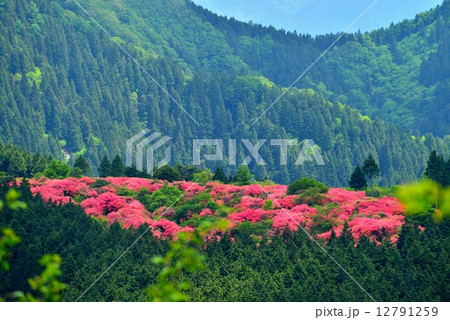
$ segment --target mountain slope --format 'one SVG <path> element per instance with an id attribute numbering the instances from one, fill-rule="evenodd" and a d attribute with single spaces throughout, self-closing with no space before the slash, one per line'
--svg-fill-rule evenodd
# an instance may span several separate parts
<path id="1" fill-rule="evenodd" d="M 181 0 L 159 1 L 88 1 L 80 0 L 81 4 L 119 41 L 123 41 L 138 50 L 145 57 L 161 57 L 180 64 L 182 70 L 188 77 L 198 72 L 229 72 L 242 74 L 263 75 L 280 86 L 289 86 L 339 35 L 319 36 L 315 38 L 244 23 L 216 16 L 188 1 Z M 406 20 L 387 29 L 382 29 L 366 34 L 347 35 L 337 43 L 336 47 L 309 71 L 306 77 L 296 84 L 299 88 L 313 87 L 330 99 L 348 104 L 372 118 L 378 116 L 383 120 L 399 124 L 408 129 L 418 129 L 423 134 L 430 132 L 441 137 L 450 134 L 450 130 L 443 119 L 450 117 L 448 108 L 444 108 L 438 101 L 448 99 L 436 86 L 422 82 L 419 76 L 422 61 L 426 61 L 441 45 L 448 46 L 449 33 L 450 1 L 446 1 L 436 9 L 419 15 L 413 20 Z M 62 2 L 62 7 L 86 19 L 84 12 L 71 0 Z M 445 68 L 440 73 L 448 79 L 450 74 Z M 443 109 L 439 116 L 428 109 Z M 435 101 L 433 106 L 428 105 L 431 100 Z"/>

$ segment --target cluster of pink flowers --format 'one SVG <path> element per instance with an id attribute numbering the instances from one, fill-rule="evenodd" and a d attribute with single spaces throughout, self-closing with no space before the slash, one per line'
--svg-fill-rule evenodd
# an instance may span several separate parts
<path id="1" fill-rule="evenodd" d="M 266 220 L 273 225 L 267 234 L 272 234 L 277 230 L 283 232 L 288 228 L 295 232 L 301 227 L 308 231 L 326 219 L 326 224 L 331 223 L 330 229 L 315 236 L 328 242 L 333 230 L 337 237 L 341 235 L 344 224 L 347 223 L 356 242 L 364 235 L 377 242 L 381 237 L 389 237 L 393 243 L 397 241 L 400 228 L 404 223 L 403 208 L 397 199 L 391 197 L 375 198 L 367 197 L 364 191 L 351 191 L 332 187 L 324 196 L 325 204 L 312 207 L 305 204 L 300 204 L 294 195 L 286 196 L 287 185 L 261 185 L 237 186 L 213 182 L 202 185 L 195 183 L 181 181 L 170 183 L 185 192 L 184 199 L 189 199 L 203 192 L 209 192 L 216 204 L 231 207 L 233 211 L 226 217 L 232 229 L 245 221 L 256 223 Z M 104 179 L 111 184 L 101 187 L 92 187 L 96 180 L 91 178 L 52 180 L 44 178 L 30 181 L 32 192 L 35 196 L 38 192 L 45 201 L 63 204 L 79 202 L 87 214 L 96 217 L 105 218 L 111 223 L 119 222 L 124 228 L 137 228 L 143 225 L 150 225 L 156 237 L 167 238 L 176 238 L 178 233 L 184 231 L 194 231 L 191 227 L 183 228 L 173 221 L 175 217 L 175 209 L 162 207 L 153 212 L 148 212 L 142 203 L 131 197 L 122 196 L 117 191 L 123 188 L 139 192 L 143 187 L 151 193 L 161 189 L 163 183 L 149 179 L 135 178 L 110 177 Z M 211 217 L 217 214 L 209 209 L 204 209 L 198 214 L 198 218 Z M 272 200 L 273 207 L 263 208 L 268 199 Z M 221 237 L 224 233 L 217 232 L 213 238 Z M 190 214 L 181 220 L 189 220 L 194 215 Z M 326 205 L 326 213 L 322 212 Z"/>
<path id="2" fill-rule="evenodd" d="M 163 185 L 163 183 L 155 183 L 153 180 L 141 178 L 116 177 L 109 177 L 104 179 L 109 182 L 114 186 L 120 186 L 134 191 L 138 191 L 142 189 L 143 188 L 145 188 L 152 192 L 155 191 L 160 190 Z"/>
<path id="3" fill-rule="evenodd" d="M 95 182 L 95 180 L 88 177 L 79 179 L 73 178 L 68 178 L 61 180 L 53 180 L 42 178 L 38 180 L 34 179 L 30 179 L 31 191 L 33 195 L 40 194 L 44 201 L 49 202 L 53 202 L 62 204 L 66 204 L 70 202 L 74 202 L 72 198 L 78 194 L 85 196 L 91 196 L 97 194 L 92 189 L 91 191 L 89 185 Z"/>
<path id="4" fill-rule="evenodd" d="M 362 235 L 368 236 L 371 240 L 376 241 L 381 236 L 388 236 L 394 244 L 396 243 L 401 226 L 404 224 L 404 209 L 397 199 L 390 197 L 383 197 L 379 199 L 367 197 L 364 191 L 350 191 L 342 189 L 332 188 L 327 194 L 327 198 L 339 207 L 332 209 L 326 217 L 331 219 L 335 226 L 342 226 L 346 221 L 356 242 L 359 240 Z M 324 233 L 317 236 L 327 240 L 331 233 L 331 229 L 329 233 Z M 335 231 L 337 236 L 339 234 Z"/>
<path id="5" fill-rule="evenodd" d="M 344 189 L 336 188 L 330 188 L 328 192 L 327 193 L 327 198 L 331 200 L 332 202 L 342 204 L 348 204 L 355 203 L 359 201 L 365 197 L 365 191 L 349 191 Z"/>
<path id="6" fill-rule="evenodd" d="M 198 183 L 186 182 L 182 181 L 184 182 L 179 183 L 179 186 L 180 190 L 189 192 L 194 194 L 198 194 L 199 193 L 207 190 L 207 187 L 205 186 L 199 185 Z"/>
<path id="7" fill-rule="evenodd" d="M 229 219 L 234 222 L 245 222 L 243 221 L 257 222 L 271 218 L 272 218 L 276 215 L 277 211 L 275 210 L 250 209 L 246 209 L 243 211 L 239 212 L 235 212 L 229 215 L 228 218 Z"/>
<path id="8" fill-rule="evenodd" d="M 293 231 L 297 231 L 299 229 L 299 225 L 303 226 L 306 230 L 310 230 L 310 229 L 313 224 L 313 218 L 317 213 L 316 208 L 312 208 L 305 204 L 304 204 L 293 207 L 291 210 L 280 210 L 276 215 L 273 220 L 273 228 L 281 231 L 282 232 L 287 228 Z"/>

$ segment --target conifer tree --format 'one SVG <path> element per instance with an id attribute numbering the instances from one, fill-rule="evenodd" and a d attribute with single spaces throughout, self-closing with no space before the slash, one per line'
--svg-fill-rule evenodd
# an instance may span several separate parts
<path id="1" fill-rule="evenodd" d="M 367 177 L 369 178 L 371 186 L 372 191 L 373 193 L 373 181 L 375 178 L 380 176 L 380 169 L 378 165 L 372 155 L 373 154 L 370 154 L 367 159 L 366 159 L 362 168 L 362 170 Z"/>
<path id="2" fill-rule="evenodd" d="M 367 187 L 367 183 L 365 177 L 365 176 L 360 166 L 358 164 L 355 169 L 351 176 L 349 183 L 349 187 L 357 190 L 361 190 Z"/>
<path id="3" fill-rule="evenodd" d="M 111 164 L 108 157 L 105 155 L 102 160 L 98 169 L 99 176 L 102 177 L 106 177 L 110 175 L 111 171 Z"/>
<path id="4" fill-rule="evenodd" d="M 120 156 L 118 154 L 113 160 L 111 164 L 111 168 L 110 175 L 113 177 L 120 177 L 125 175 L 126 168 L 125 167 Z"/>
<path id="5" fill-rule="evenodd" d="M 90 166 L 86 158 L 82 155 L 81 155 L 75 160 L 74 167 L 75 168 L 79 168 L 82 175 L 89 175 L 90 171 Z"/>
<path id="6" fill-rule="evenodd" d="M 243 165 L 239 168 L 235 178 L 236 182 L 240 185 L 247 185 L 251 183 L 251 178 L 252 180 L 253 176 L 250 171 L 248 167 Z"/>
<path id="7" fill-rule="evenodd" d="M 213 178 L 213 180 L 217 181 L 221 181 L 221 182 L 225 183 L 227 182 L 227 178 L 222 168 L 223 167 L 218 167 L 215 171 Z"/>
<path id="8" fill-rule="evenodd" d="M 446 165 L 444 160 L 441 156 L 437 154 L 436 150 L 435 150 L 431 152 L 431 153 L 427 163 L 427 167 L 424 173 L 424 176 L 436 182 L 441 184 L 445 184 L 444 179 L 444 173 Z"/>

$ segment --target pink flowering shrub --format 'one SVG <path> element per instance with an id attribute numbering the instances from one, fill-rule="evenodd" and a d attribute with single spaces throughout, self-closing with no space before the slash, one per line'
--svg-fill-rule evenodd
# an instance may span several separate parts
<path id="1" fill-rule="evenodd" d="M 273 212 L 260 209 L 247 209 L 241 212 L 235 212 L 229 215 L 228 217 L 231 221 L 236 222 L 250 221 L 251 222 L 258 222 L 264 219 L 266 219 L 272 216 L 273 216 Z"/>
<path id="2" fill-rule="evenodd" d="M 316 208 L 312 208 L 304 204 L 292 208 L 291 210 L 280 210 L 275 216 L 273 220 L 273 228 L 281 231 L 282 233 L 286 228 L 286 227 L 293 231 L 297 231 L 300 225 L 304 226 L 307 230 L 311 228 L 312 224 L 312 219 L 316 212 Z"/>
<path id="3" fill-rule="evenodd" d="M 252 184 L 252 185 L 245 187 L 244 194 L 245 195 L 258 196 L 262 194 L 266 194 L 266 191 L 263 189 L 257 184 Z"/>
<path id="4" fill-rule="evenodd" d="M 332 202 L 340 204 L 346 204 L 355 203 L 365 197 L 365 191 L 349 191 L 344 189 L 336 188 L 330 188 L 328 192 L 327 193 L 327 198 L 331 200 Z"/>
<path id="5" fill-rule="evenodd" d="M 241 199 L 241 202 L 234 207 L 239 208 L 245 208 L 243 209 L 250 208 L 255 209 L 264 207 L 265 201 L 265 200 L 260 198 L 256 198 L 245 196 L 244 195 Z"/>
<path id="6" fill-rule="evenodd" d="M 392 197 L 374 198 L 366 196 L 365 191 L 351 191 L 331 187 L 324 196 L 325 201 L 307 204 L 296 204 L 296 195 L 286 196 L 287 185 L 265 185 L 262 190 L 260 185 L 239 186 L 210 182 L 205 185 L 182 181 L 168 184 L 183 195 L 172 208 L 162 202 L 160 206 L 152 199 L 146 206 L 154 204 L 153 212 L 148 212 L 142 202 L 160 191 L 164 184 L 149 179 L 118 177 L 105 178 L 109 185 L 94 184 L 96 180 L 86 177 L 81 179 L 73 178 L 54 180 L 44 178 L 30 180 L 32 195 L 40 194 L 44 201 L 62 204 L 79 203 L 88 215 L 100 218 L 106 218 L 110 224 L 118 223 L 124 228 L 138 228 L 143 225 L 150 225 L 155 236 L 161 238 L 176 239 L 179 232 L 192 232 L 195 219 L 215 219 L 219 217 L 226 219 L 230 223 L 229 230 L 246 221 L 252 223 L 266 222 L 255 227 L 255 237 L 259 237 L 263 234 L 273 235 L 277 229 L 282 233 L 288 228 L 295 232 L 301 227 L 310 232 L 317 231 L 316 238 L 328 241 L 333 231 L 338 238 L 342 233 L 343 227 L 346 222 L 356 244 L 363 235 L 378 243 L 382 238 L 389 238 L 394 244 L 398 239 L 399 231 L 404 222 L 404 209 L 398 200 Z M 213 241 L 223 237 L 224 231 L 213 230 L 205 237 Z M 273 207 L 262 210 L 267 199 L 272 199 Z M 187 221 L 188 226 L 183 228 L 175 222 Z M 261 231 L 264 225 L 272 225 L 267 232 Z M 182 217 L 178 215 L 186 210 Z M 209 193 L 211 197 L 203 197 Z M 144 187 L 147 191 L 140 192 Z M 418 227 L 423 232 L 425 228 Z"/>
<path id="7" fill-rule="evenodd" d="M 209 208 L 205 208 L 207 209 L 203 209 L 199 214 L 199 217 L 209 216 L 213 216 L 214 214 Z"/>
<path id="8" fill-rule="evenodd" d="M 187 191 L 194 194 L 197 194 L 206 190 L 208 188 L 205 186 L 199 185 L 198 183 L 186 182 L 181 182 L 180 185 L 180 189 L 183 191 Z"/>
<path id="9" fill-rule="evenodd" d="M 145 188 L 152 192 L 159 190 L 164 185 L 161 183 L 156 183 L 152 180 L 141 178 L 116 177 L 109 177 L 104 179 L 112 184 L 112 185 L 117 186 L 124 187 L 130 190 L 137 191 L 138 191 L 143 188 Z"/>
<path id="10" fill-rule="evenodd" d="M 160 219 L 155 222 L 154 221 L 150 221 L 148 222 L 152 230 L 154 235 L 158 238 L 171 238 L 175 239 L 176 238 L 178 233 L 182 230 L 182 228 L 174 222 L 169 220 L 164 219 Z"/>

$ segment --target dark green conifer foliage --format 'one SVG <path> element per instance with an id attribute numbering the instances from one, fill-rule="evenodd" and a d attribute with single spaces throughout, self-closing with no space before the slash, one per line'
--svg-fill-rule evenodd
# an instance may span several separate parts
<path id="1" fill-rule="evenodd" d="M 364 164 L 362 168 L 363 173 L 369 178 L 371 186 L 373 193 L 373 180 L 378 177 L 380 176 L 380 168 L 371 153 L 366 160 L 365 159 Z"/>
<path id="2" fill-rule="evenodd" d="M 240 166 L 237 172 L 235 177 L 235 181 L 240 185 L 247 185 L 252 183 L 252 180 L 253 176 L 250 171 L 248 167 L 249 166 L 242 165 L 244 166 Z"/>
<path id="3" fill-rule="evenodd" d="M 432 151 L 428 160 L 426 169 L 424 173 L 425 176 L 430 179 L 441 184 L 443 184 L 444 181 L 443 176 L 446 168 L 446 164 L 443 158 L 434 150 L 435 151 Z"/>
<path id="4" fill-rule="evenodd" d="M 110 175 L 113 177 L 121 177 L 125 175 L 126 169 L 124 165 L 120 156 L 118 154 L 113 160 L 111 164 L 111 168 Z"/>
<path id="5" fill-rule="evenodd" d="M 227 178 L 224 171 L 223 171 L 222 167 L 218 167 L 215 171 L 214 173 L 213 180 L 217 181 L 221 181 L 221 182 L 225 183 L 227 182 Z"/>
<path id="6" fill-rule="evenodd" d="M 82 155 L 81 155 L 75 160 L 74 164 L 74 168 L 79 168 L 82 175 L 86 175 L 85 176 L 90 174 L 90 167 L 89 163 L 86 158 Z"/>
<path id="7" fill-rule="evenodd" d="M 175 168 L 172 167 L 168 165 L 165 165 L 155 170 L 154 174 L 154 178 L 169 181 L 169 182 L 178 181 L 182 179 L 181 173 Z"/>
<path id="8" fill-rule="evenodd" d="M 362 190 L 366 188 L 367 186 L 367 184 L 364 173 L 359 165 L 355 167 L 355 169 L 351 176 L 349 183 L 349 187 L 358 190 Z"/>
<path id="9" fill-rule="evenodd" d="M 105 155 L 102 160 L 98 169 L 99 176 L 102 177 L 106 177 L 110 175 L 111 171 L 111 164 L 108 158 L 109 157 Z"/>

